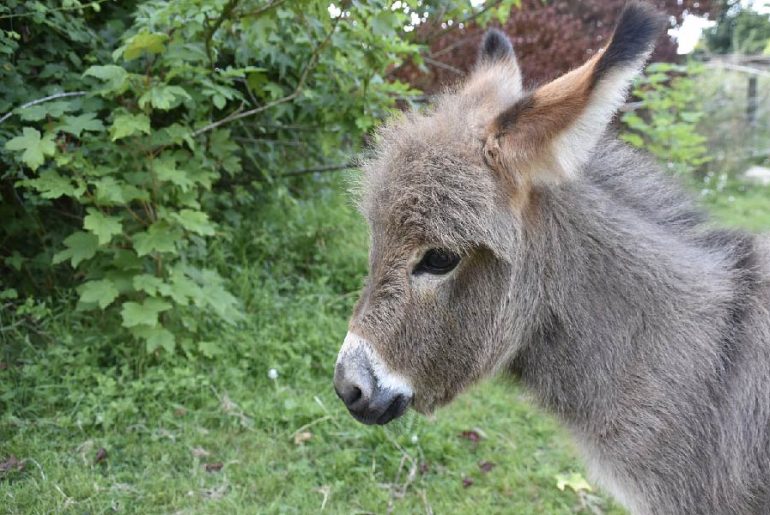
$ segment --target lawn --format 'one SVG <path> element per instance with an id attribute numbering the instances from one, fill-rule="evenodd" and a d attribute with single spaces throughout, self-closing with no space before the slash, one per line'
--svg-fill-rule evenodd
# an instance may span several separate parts
<path id="1" fill-rule="evenodd" d="M 285 197 L 269 205 L 215 249 L 215 260 L 249 313 L 246 321 L 217 335 L 210 360 L 160 357 L 113 356 L 104 342 L 80 339 L 82 318 L 43 306 L 31 306 L 45 322 L 38 329 L 45 337 L 23 339 L 0 355 L 0 510 L 9 513 L 431 513 L 624 513 L 602 494 L 581 489 L 582 468 L 576 450 L 554 420 L 536 409 L 519 387 L 501 379 L 486 381 L 428 419 L 411 414 L 386 427 L 364 427 L 349 417 L 330 386 L 332 367 L 364 269 L 366 237 L 363 226 L 334 185 L 331 192 L 303 202 Z M 769 190 L 750 188 L 720 195 L 710 207 L 725 222 L 757 230 L 770 229 Z M 558 489 L 561 478 L 569 484 Z"/>

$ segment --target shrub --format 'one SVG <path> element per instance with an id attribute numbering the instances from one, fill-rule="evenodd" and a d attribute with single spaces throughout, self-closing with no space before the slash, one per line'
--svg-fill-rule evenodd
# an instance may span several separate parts
<path id="1" fill-rule="evenodd" d="M 706 139 L 699 131 L 698 124 L 703 116 L 703 110 L 698 93 L 698 78 L 703 72 L 703 66 L 693 62 L 687 65 L 678 65 L 667 63 L 654 63 L 648 66 L 644 74 L 637 80 L 633 89 L 633 97 L 640 100 L 639 111 L 630 111 L 624 114 L 621 119 L 627 130 L 621 135 L 622 139 L 634 146 L 645 149 L 657 157 L 672 173 L 688 178 L 694 178 L 694 174 L 708 161 Z"/>
<path id="2" fill-rule="evenodd" d="M 262 188 L 282 174 L 328 162 L 344 162 L 366 132 L 409 88 L 382 79 L 385 67 L 416 48 L 401 37 L 408 17 L 406 8 L 388 10 L 386 2 L 344 3 L 335 10 L 328 2 L 264 2 L 229 0 L 194 0 L 109 3 L 105 2 L 8 1 L 0 9 L 0 52 L 7 64 L 0 68 L 0 149 L 2 205 L 0 209 L 0 272 L 23 298 L 30 295 L 42 297 L 76 288 L 79 310 L 98 313 L 98 319 L 116 336 L 129 335 L 151 352 L 210 345 L 200 339 L 201 329 L 238 321 L 243 316 L 239 302 L 228 290 L 220 273 L 206 261 L 212 241 L 229 238 L 227 214 L 238 188 Z M 248 216 L 248 205 L 238 205 L 240 217 Z"/>

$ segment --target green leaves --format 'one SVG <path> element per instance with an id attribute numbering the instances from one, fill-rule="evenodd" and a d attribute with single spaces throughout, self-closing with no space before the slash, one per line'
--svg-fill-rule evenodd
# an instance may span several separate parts
<path id="1" fill-rule="evenodd" d="M 165 48 L 164 42 L 169 38 L 166 34 L 158 33 L 141 32 L 129 39 L 126 45 L 122 49 L 122 55 L 125 60 L 128 61 L 138 58 L 144 53 L 153 54 L 159 54 L 163 52 Z"/>
<path id="2" fill-rule="evenodd" d="M 156 252 L 173 252 L 175 249 L 175 243 L 179 237 L 178 233 L 170 226 L 166 223 L 161 221 L 153 224 L 144 232 L 135 234 L 133 238 L 134 249 L 140 257 Z"/>
<path id="3" fill-rule="evenodd" d="M 696 83 L 697 77 L 702 71 L 702 66 L 691 64 L 685 66 L 666 63 L 654 63 L 647 67 L 647 71 L 636 82 L 633 94 L 642 101 L 645 113 L 644 117 L 632 111 L 624 114 L 621 119 L 628 129 L 620 135 L 623 140 L 637 147 L 644 148 L 658 157 L 675 174 L 691 177 L 693 172 L 709 160 L 705 137 L 698 132 L 698 123 L 703 115 L 698 106 L 701 101 Z"/>
<path id="4" fill-rule="evenodd" d="M 112 303 L 118 296 L 119 292 L 114 283 L 107 279 L 88 281 L 78 288 L 80 295 L 80 301 L 87 304 L 94 303 L 98 305 L 103 310 Z"/>
<path id="5" fill-rule="evenodd" d="M 4 265 L 30 273 L 17 274 L 33 292 L 61 286 L 47 282 L 53 275 L 43 264 L 67 263 L 75 269 L 69 275 L 80 298 L 79 308 L 105 311 L 90 327 L 121 320 L 121 329 L 108 328 L 118 338 L 130 335 L 144 343 L 148 352 L 175 350 L 177 342 L 185 342 L 185 352 L 214 356 L 218 339 L 205 334 L 225 323 L 237 323 L 243 316 L 240 303 L 218 272 L 203 267 L 210 259 L 211 236 L 227 241 L 235 224 L 256 212 L 270 191 L 283 188 L 276 177 L 287 171 L 347 160 L 366 132 L 399 100 L 413 93 L 407 86 L 382 79 L 400 57 L 416 57 L 419 47 L 402 38 L 410 7 L 399 9 L 379 0 L 351 3 L 339 20 L 329 16 L 329 4 L 312 0 L 298 8 L 287 4 L 258 16 L 243 15 L 261 6 L 252 0 L 241 2 L 216 25 L 226 2 L 144 2 L 91 17 L 74 10 L 43 9 L 53 0 L 45 0 L 38 15 L 24 19 L 26 35 L 0 40 L 0 54 L 10 63 L 0 84 L 0 113 L 14 113 L 4 122 L 0 158 L 0 185 L 24 199 L 23 204 L 0 203 L 0 241 L 9 246 Z M 321 187 L 327 179 L 298 178 L 293 193 Z M 25 108 L 17 107 L 59 91 L 84 92 L 72 97 L 58 98 Z M 196 133 L 235 112 L 254 111 L 249 117 Z M 468 13 L 452 8 L 451 16 L 460 20 Z M 285 215 L 278 211 L 264 215 L 279 218 Z"/>
<path id="6" fill-rule="evenodd" d="M 147 326 L 152 327 L 157 326 L 159 314 L 172 308 L 171 304 L 156 298 L 149 297 L 140 303 L 136 302 L 125 302 L 122 307 L 121 314 L 124 327 L 130 328 L 138 326 Z"/>
<path id="7" fill-rule="evenodd" d="M 150 106 L 157 109 L 164 110 L 168 110 L 176 107 L 184 100 L 192 100 L 192 98 L 181 86 L 165 85 L 158 85 L 152 87 L 139 98 L 138 103 L 140 108 L 144 109 Z"/>
<path id="8" fill-rule="evenodd" d="M 77 267 L 82 261 L 92 258 L 96 253 L 98 248 L 98 238 L 92 234 L 85 232 L 79 231 L 72 234 L 64 240 L 66 249 L 55 254 L 53 258 L 53 263 L 57 264 L 69 259 L 73 267 Z"/>
<path id="9" fill-rule="evenodd" d="M 396 12 L 389 10 L 382 10 L 371 17 L 370 22 L 373 33 L 378 36 L 390 36 L 394 35 L 399 25 L 398 22 L 399 21 Z"/>
<path id="10" fill-rule="evenodd" d="M 104 130 L 104 126 L 100 120 L 96 118 L 96 113 L 86 113 L 78 116 L 64 116 L 61 123 L 57 128 L 62 131 L 67 132 L 79 139 L 84 131 L 99 132 Z"/>
<path id="11" fill-rule="evenodd" d="M 148 353 L 152 353 L 161 348 L 168 352 L 173 352 L 175 345 L 175 336 L 168 330 L 159 326 L 152 327 L 142 326 L 138 326 L 132 329 L 134 335 L 145 340 L 146 342 L 146 350 Z"/>
<path id="12" fill-rule="evenodd" d="M 53 170 L 44 170 L 38 178 L 21 181 L 22 184 L 39 192 L 41 197 L 45 199 L 55 199 L 64 196 L 68 196 L 78 198 L 84 193 L 85 187 L 80 184 L 74 184 L 71 179 L 63 177 Z"/>
<path id="13" fill-rule="evenodd" d="M 24 108 L 20 108 L 16 110 L 22 120 L 27 121 L 38 121 L 43 120 L 48 117 L 57 118 L 61 117 L 65 113 L 75 109 L 71 102 L 65 101 L 51 101 Z"/>
<path id="14" fill-rule="evenodd" d="M 164 153 L 153 162 L 152 169 L 158 180 L 170 182 L 179 187 L 181 191 L 188 191 L 195 183 L 185 170 L 177 168 L 177 155 L 170 153 Z M 186 154 L 182 153 L 183 157 Z"/>
<path id="15" fill-rule="evenodd" d="M 23 134 L 12 139 L 5 143 L 6 150 L 21 152 L 20 160 L 34 171 L 45 162 L 45 157 L 54 155 L 56 148 L 54 142 L 54 136 L 50 133 L 42 137 L 39 131 L 33 128 L 27 127 L 23 127 Z"/>
<path id="16" fill-rule="evenodd" d="M 141 302 L 126 302 L 122 304 L 121 314 L 123 327 L 129 328 L 134 336 L 145 340 L 147 352 L 155 352 L 159 347 L 171 353 L 174 349 L 175 339 L 173 334 L 159 323 L 159 314 L 172 308 L 172 304 L 156 298 L 150 297 Z"/>
<path id="17" fill-rule="evenodd" d="M 141 113 L 135 114 L 123 113 L 115 116 L 112 126 L 110 130 L 111 134 L 111 139 L 113 142 L 126 137 L 134 135 L 138 133 L 150 134 L 151 133 L 149 116 Z"/>
<path id="18" fill-rule="evenodd" d="M 98 237 L 98 245 L 105 245 L 110 242 L 115 235 L 120 235 L 122 231 L 122 227 L 121 218 L 114 216 L 108 216 L 95 209 L 90 208 L 87 215 L 84 219 L 83 227 Z"/>
<path id="19" fill-rule="evenodd" d="M 557 488 L 563 492 L 568 487 L 576 493 L 583 491 L 592 492 L 593 488 L 579 472 L 568 474 L 557 474 L 555 478 L 557 482 Z"/>
<path id="20" fill-rule="evenodd" d="M 209 219 L 207 214 L 203 212 L 187 209 L 183 209 L 177 213 L 174 213 L 170 216 L 176 221 L 185 229 L 191 232 L 204 236 L 209 236 L 214 234 L 215 230 Z"/>
<path id="21" fill-rule="evenodd" d="M 127 71 L 122 67 L 114 65 L 98 65 L 89 67 L 83 74 L 84 77 L 91 76 L 103 81 L 105 86 L 98 91 L 102 94 L 119 94 L 123 92 L 127 89 L 129 75 Z"/>

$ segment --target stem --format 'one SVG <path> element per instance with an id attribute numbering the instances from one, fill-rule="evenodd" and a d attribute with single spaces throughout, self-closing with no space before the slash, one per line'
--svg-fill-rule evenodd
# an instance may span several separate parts
<path id="1" fill-rule="evenodd" d="M 220 15 L 216 20 L 213 25 L 209 26 L 206 32 L 205 43 L 206 52 L 212 69 L 215 68 L 215 62 L 213 54 L 213 50 L 211 45 L 213 37 L 217 31 L 228 17 L 230 16 L 237 5 L 239 0 L 230 0 L 225 5 Z"/>
<path id="2" fill-rule="evenodd" d="M 349 163 L 312 168 L 296 170 L 281 174 L 281 176 L 297 176 L 309 174 L 313 173 L 332 172 L 346 170 L 356 168 L 358 165 L 354 162 L 349 162 Z"/>
<path id="3" fill-rule="evenodd" d="M 335 18 L 331 29 L 324 39 L 314 50 L 310 58 L 307 62 L 301 74 L 294 91 L 290 94 L 259 107 L 249 110 L 227 116 L 221 119 L 193 132 L 193 137 L 198 136 L 230 122 L 251 116 L 257 114 L 273 107 L 293 100 L 299 96 L 303 89 L 310 71 L 316 64 L 321 51 L 327 46 L 340 20 L 344 14 L 346 5 L 342 5 L 340 14 Z"/>
<path id="4" fill-rule="evenodd" d="M 2 123 L 13 115 L 13 112 L 18 109 L 24 109 L 36 105 L 60 98 L 79 96 L 87 95 L 87 91 L 76 91 L 74 92 L 66 92 L 54 94 L 49 96 L 34 100 L 26 103 L 18 107 L 13 109 L 5 114 L 0 118 L 0 123 Z"/>

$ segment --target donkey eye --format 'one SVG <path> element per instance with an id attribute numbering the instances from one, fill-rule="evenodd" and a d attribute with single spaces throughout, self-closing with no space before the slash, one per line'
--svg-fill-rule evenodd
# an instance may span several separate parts
<path id="1" fill-rule="evenodd" d="M 422 273 L 426 273 L 438 275 L 442 275 L 447 273 L 454 269 L 458 264 L 460 260 L 460 256 L 450 251 L 442 249 L 431 249 L 425 254 L 420 262 L 415 268 L 413 273 L 417 274 Z"/>

